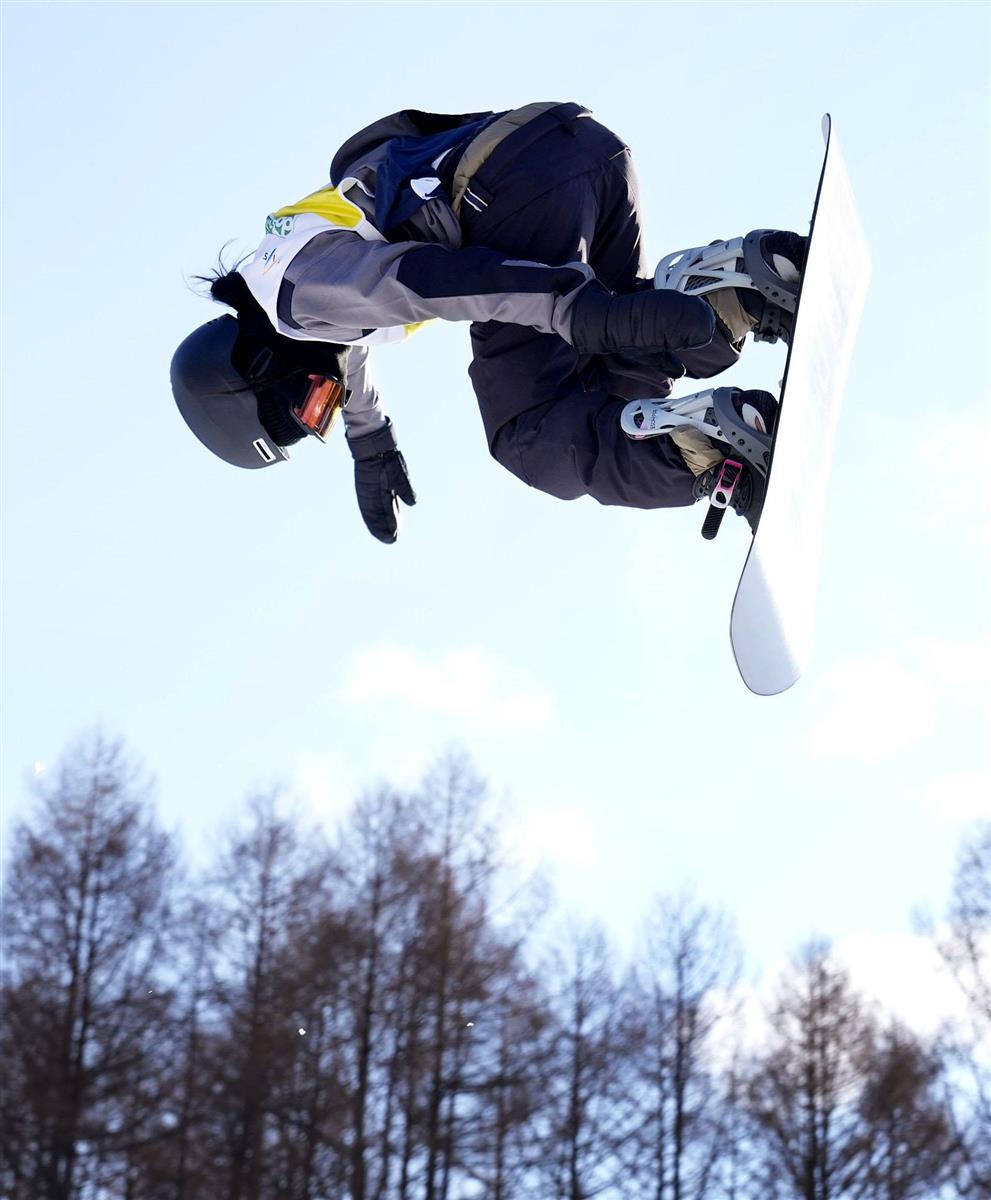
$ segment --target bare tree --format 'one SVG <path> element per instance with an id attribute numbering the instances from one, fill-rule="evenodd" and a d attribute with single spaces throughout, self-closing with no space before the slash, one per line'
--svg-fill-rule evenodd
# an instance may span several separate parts
<path id="1" fill-rule="evenodd" d="M 212 908 L 204 898 L 194 894 L 187 897 L 179 918 L 184 970 L 180 987 L 181 1009 L 177 1018 L 172 1064 L 173 1076 L 171 1115 L 175 1128 L 171 1160 L 164 1172 L 171 1184 L 163 1192 L 172 1200 L 195 1200 L 202 1188 L 218 1186 L 207 1151 L 210 1145 L 211 1099 L 202 1085 L 204 1070 L 204 1046 L 210 1026 L 209 1002 L 214 989 L 213 967 L 219 933 Z"/>
<path id="2" fill-rule="evenodd" d="M 865 1135 L 866 1160 L 859 1194 L 869 1200 L 930 1200 L 953 1177 L 956 1147 L 944 1093 L 944 1063 L 935 1050 L 896 1021 L 877 1031 L 864 1066 L 864 1079 L 859 1102 L 859 1112 Z"/>
<path id="3" fill-rule="evenodd" d="M 400 1065 L 410 1013 L 405 1003 L 410 983 L 409 960 L 419 932 L 414 920 L 423 873 L 419 860 L 424 833 L 420 818 L 409 798 L 385 786 L 360 798 L 343 829 L 337 864 L 342 910 L 347 932 L 340 1054 L 350 1100 L 350 1128 L 348 1136 L 349 1193 L 354 1200 L 386 1196 L 395 1160 L 400 1076 L 411 1064 Z"/>
<path id="4" fill-rule="evenodd" d="M 351 1194 L 381 1200 L 391 1193 L 402 1199 L 444 1200 L 459 1193 L 469 1179 L 489 1179 L 506 1197 L 507 1180 L 520 1174 L 521 1139 L 516 1136 L 529 1117 L 523 1098 L 533 1080 L 536 1063 L 521 1067 L 519 1059 L 540 1024 L 533 984 L 519 954 L 522 938 L 510 904 L 496 920 L 493 895 L 501 867 L 484 785 L 463 757 L 451 754 L 437 764 L 414 794 L 403 798 L 383 789 L 361 802 L 347 826 L 341 852 L 350 925 L 360 951 L 349 992 L 352 1034 L 346 1052 L 354 1088 Z M 483 1131 L 497 1124 L 501 1104 L 501 1148 L 494 1163 Z M 521 1039 L 511 1044 L 510 1029 Z"/>
<path id="5" fill-rule="evenodd" d="M 628 1172 L 629 1149 L 637 1132 L 638 1089 L 632 1057 L 641 1035 L 639 1023 L 630 1009 L 627 994 L 616 979 L 616 969 L 605 937 L 598 929 L 575 927 L 565 938 L 553 970 L 552 994 L 557 1027 L 555 1051 L 545 1083 L 545 1106 L 542 1118 L 546 1131 L 541 1164 L 542 1196 L 556 1200 L 588 1200 L 624 1183 Z"/>
<path id="6" fill-rule="evenodd" d="M 853 990 L 846 972 L 831 959 L 828 945 L 817 941 L 804 947 L 780 985 L 778 997 L 770 1013 L 768 1045 L 756 1058 L 749 1084 L 747 1107 L 751 1116 L 755 1158 L 755 1183 L 767 1197 L 795 1197 L 801 1200 L 838 1200 L 859 1194 L 868 1158 L 860 1109 L 863 1067 L 871 1048 L 872 1024 L 864 1003 Z"/>
<path id="7" fill-rule="evenodd" d="M 717 1057 L 717 1044 L 721 1028 L 736 1011 L 730 996 L 739 976 L 740 954 L 726 918 L 684 897 L 658 899 L 645 925 L 645 947 L 637 962 L 636 979 L 644 1036 L 639 1072 L 644 1086 L 644 1128 L 637 1144 L 636 1169 L 644 1195 L 655 1200 L 704 1200 L 717 1186 L 717 1167 L 728 1142 L 725 1128 L 729 1113 L 724 1100 L 725 1084 Z"/>
<path id="8" fill-rule="evenodd" d="M 554 1072 L 557 1029 L 540 979 L 513 954 L 513 961 L 500 963 L 498 985 L 473 1024 L 473 1070 L 463 1086 L 470 1103 L 466 1108 L 460 1158 L 468 1177 L 482 1186 L 482 1195 L 493 1200 L 518 1200 L 531 1193 L 531 1185 L 536 1185 L 541 1153 L 546 1144 L 541 1135 L 546 1103 L 545 1080 Z"/>
<path id="9" fill-rule="evenodd" d="M 425 1111 L 426 1161 L 425 1200 L 446 1200 L 455 1148 L 454 1104 L 464 1067 L 465 1032 L 472 1003 L 480 1000 L 471 943 L 481 931 L 486 887 L 491 877 L 490 843 L 477 825 L 483 786 L 462 761 L 449 760 L 426 781 L 424 799 L 439 819 L 439 845 L 423 911 L 421 976 L 428 988 L 430 1059 Z"/>
<path id="10" fill-rule="evenodd" d="M 220 1194 L 231 1200 L 263 1200 L 278 1193 L 276 1180 L 292 1175 L 298 1149 L 279 1116 L 299 1100 L 292 1084 L 302 1058 L 315 1054 L 320 1038 L 319 1028 L 310 1029 L 300 1011 L 302 987 L 295 965 L 314 936 L 319 913 L 325 908 L 329 870 L 326 849 L 319 837 L 278 813 L 275 795 L 265 795 L 250 801 L 247 826 L 234 832 L 223 849 L 208 888 L 220 930 L 213 969 L 215 983 L 209 1005 L 210 1027 L 202 1055 L 204 1081 L 214 1100 L 216 1156 L 226 1164 L 226 1181 Z M 328 1072 L 325 1087 L 333 1084 L 333 1072 Z"/>
<path id="11" fill-rule="evenodd" d="M 954 1114 L 962 1163 L 958 1181 L 959 1194 L 966 1197 L 991 1197 L 991 821 L 977 825 L 961 845 L 953 883 L 946 931 L 937 935 L 937 947 L 966 1000 L 966 1017 L 947 1031 L 943 1047 L 954 1065 Z"/>
<path id="12" fill-rule="evenodd" d="M 40 786 L 36 811 L 15 830 L 4 905 L 4 939 L 8 957 L 0 1051 L 6 1083 L 3 1100 L 3 1187 L 7 1196 L 67 1200 L 115 1187 L 122 1196 L 131 1185 L 131 1163 L 138 1150 L 170 1134 L 160 1123 L 162 1085 L 158 1054 L 168 1030 L 170 998 L 166 983 L 166 945 L 175 857 L 171 840 L 158 828 L 147 799 L 147 784 L 120 745 L 94 735 L 68 751 L 50 780 Z"/>

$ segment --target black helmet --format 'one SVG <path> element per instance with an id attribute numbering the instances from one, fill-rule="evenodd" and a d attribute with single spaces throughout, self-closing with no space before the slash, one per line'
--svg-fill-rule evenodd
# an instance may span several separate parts
<path id="1" fill-rule="evenodd" d="M 236 308 L 238 316 L 225 315 L 200 326 L 178 346 L 171 363 L 172 392 L 183 419 L 202 444 L 229 464 L 252 470 L 288 460 L 286 448 L 314 430 L 300 422 L 294 411 L 302 404 L 316 376 L 337 380 L 343 389 L 346 379 L 348 347 L 331 343 L 298 340 L 277 334 L 238 273 L 232 272 L 213 282 L 212 295 Z"/>
<path id="2" fill-rule="evenodd" d="M 259 399 L 246 380 L 233 366 L 232 357 L 239 334 L 238 322 L 234 316 L 225 315 L 199 327 L 180 344 L 171 362 L 172 390 L 179 410 L 190 429 L 209 450 L 230 464 L 245 468 L 262 468 L 286 460 L 288 454 L 263 425 L 259 415 Z"/>

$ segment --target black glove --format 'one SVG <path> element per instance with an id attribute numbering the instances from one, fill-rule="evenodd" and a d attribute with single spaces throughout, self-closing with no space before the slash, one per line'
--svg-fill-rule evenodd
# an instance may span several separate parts
<path id="1" fill-rule="evenodd" d="M 415 505 L 416 498 L 409 479 L 404 458 L 398 449 L 392 422 L 387 419 L 386 424 L 373 432 L 354 439 L 346 439 L 355 462 L 355 488 L 360 512 L 367 528 L 374 537 L 385 543 L 393 543 L 398 539 L 399 499 L 409 506 Z"/>
<path id="2" fill-rule="evenodd" d="M 570 337 L 571 344 L 581 354 L 600 354 L 634 350 L 671 351 L 700 347 L 710 343 L 715 331 L 715 314 L 704 300 L 672 290 L 641 290 L 630 294 L 614 295 L 596 280 L 591 280 L 578 294 L 573 304 Z"/>

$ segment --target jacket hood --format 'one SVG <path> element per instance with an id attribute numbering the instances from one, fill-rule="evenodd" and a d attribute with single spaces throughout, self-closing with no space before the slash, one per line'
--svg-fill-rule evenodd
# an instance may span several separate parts
<path id="1" fill-rule="evenodd" d="M 348 175 L 355 164 L 366 159 L 386 141 L 399 137 L 425 137 L 455 129 L 494 116 L 493 112 L 482 112 L 463 114 L 437 114 L 414 109 L 405 109 L 380 119 L 356 133 L 345 142 L 336 153 L 331 165 L 330 176 L 332 184 L 336 186 Z"/>

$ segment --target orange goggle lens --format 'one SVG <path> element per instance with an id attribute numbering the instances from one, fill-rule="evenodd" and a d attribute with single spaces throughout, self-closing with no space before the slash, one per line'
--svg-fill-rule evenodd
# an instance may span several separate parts
<path id="1" fill-rule="evenodd" d="M 344 389 L 340 381 L 310 374 L 311 385 L 301 405 L 294 406 L 293 413 L 299 423 L 309 432 L 325 441 L 339 412 L 343 406 Z"/>

